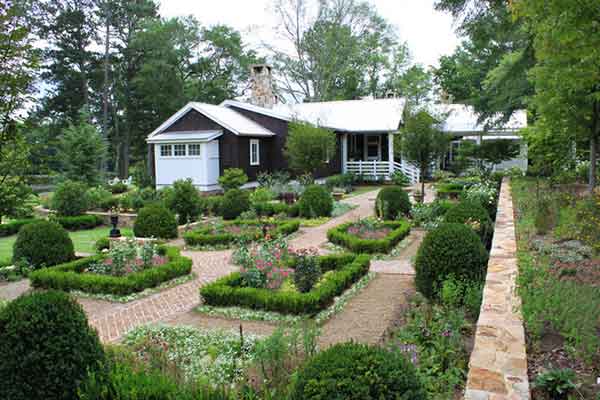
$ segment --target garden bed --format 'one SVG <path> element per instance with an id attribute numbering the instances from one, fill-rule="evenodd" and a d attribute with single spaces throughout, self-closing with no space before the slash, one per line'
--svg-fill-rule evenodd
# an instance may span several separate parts
<path id="1" fill-rule="evenodd" d="M 214 306 L 238 306 L 252 309 L 277 312 L 284 314 L 315 314 L 332 304 L 335 297 L 341 294 L 361 278 L 368 273 L 370 263 L 368 255 L 340 254 L 318 257 L 318 263 L 323 274 L 322 279 L 310 291 L 303 293 L 293 290 L 275 290 L 264 288 L 257 288 L 244 285 L 241 273 L 235 272 L 201 288 L 200 293 L 205 305 Z M 294 268 L 293 260 L 289 267 Z"/>
<path id="2" fill-rule="evenodd" d="M 374 220 L 367 219 L 357 222 L 351 222 L 345 223 L 329 230 L 327 234 L 328 239 L 333 243 L 344 247 L 356 253 L 386 253 L 392 250 L 394 246 L 410 233 L 410 224 L 406 221 L 393 221 L 379 222 Z"/>
<path id="3" fill-rule="evenodd" d="M 301 222 L 297 220 L 287 220 L 281 221 L 269 220 L 265 221 L 257 220 L 237 220 L 239 221 L 221 222 L 216 222 L 207 224 L 184 234 L 184 240 L 187 246 L 199 246 L 230 245 L 236 242 L 247 242 L 259 240 L 265 238 L 265 236 L 278 237 L 286 236 L 298 230 Z"/>
<path id="4" fill-rule="evenodd" d="M 178 277 L 190 274 L 192 266 L 192 260 L 181 256 L 177 248 L 161 246 L 158 250 L 159 257 L 163 257 L 165 261 L 158 264 L 154 263 L 148 267 L 138 269 L 120 276 L 94 272 L 100 263 L 106 265 L 106 255 L 101 255 L 84 258 L 60 265 L 35 271 L 29 275 L 33 287 L 38 288 L 64 290 L 69 291 L 74 290 L 97 294 L 128 295 L 154 287 Z M 115 263 L 114 258 L 110 263 Z"/>

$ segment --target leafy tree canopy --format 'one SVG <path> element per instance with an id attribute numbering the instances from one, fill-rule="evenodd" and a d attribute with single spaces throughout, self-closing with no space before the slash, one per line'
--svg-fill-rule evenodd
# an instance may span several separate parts
<path id="1" fill-rule="evenodd" d="M 289 162 L 290 167 L 297 172 L 305 174 L 314 174 L 318 169 L 326 164 L 334 154 L 336 149 L 336 137 L 333 131 L 306 123 L 296 122 L 292 122 L 289 126 L 289 132 L 286 143 L 285 152 Z"/>

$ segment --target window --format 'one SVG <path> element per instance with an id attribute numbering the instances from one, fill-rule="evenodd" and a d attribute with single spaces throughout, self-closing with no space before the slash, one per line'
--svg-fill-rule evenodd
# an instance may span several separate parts
<path id="1" fill-rule="evenodd" d="M 260 157 L 259 152 L 260 154 L 259 145 L 259 140 L 257 139 L 251 139 L 250 142 L 250 164 L 251 166 L 255 166 L 259 165 L 260 161 Z"/>
<path id="2" fill-rule="evenodd" d="M 191 156 L 200 156 L 201 154 L 201 144 L 189 144 L 188 147 L 188 155 Z"/>
<path id="3" fill-rule="evenodd" d="M 186 145 L 184 144 L 175 144 L 174 147 L 174 156 L 179 157 L 186 156 Z"/>
<path id="4" fill-rule="evenodd" d="M 172 146 L 170 145 L 161 145 L 160 148 L 160 153 L 161 157 L 168 157 L 172 156 Z"/>

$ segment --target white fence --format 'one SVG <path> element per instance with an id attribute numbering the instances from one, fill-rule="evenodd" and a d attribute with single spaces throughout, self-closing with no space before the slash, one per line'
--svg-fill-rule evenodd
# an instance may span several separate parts
<path id="1" fill-rule="evenodd" d="M 346 164 L 346 172 L 358 175 L 370 177 L 374 179 L 390 179 L 390 163 L 387 161 L 348 161 Z M 403 161 L 399 162 L 393 162 L 393 172 L 400 171 L 404 173 L 410 180 L 412 184 L 419 182 L 420 174 L 417 168 Z"/>

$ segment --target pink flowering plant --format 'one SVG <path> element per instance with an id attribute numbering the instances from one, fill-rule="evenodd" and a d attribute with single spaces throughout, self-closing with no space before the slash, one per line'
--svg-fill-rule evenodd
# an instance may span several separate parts
<path id="1" fill-rule="evenodd" d="M 140 245 L 134 239 L 121 242 L 115 243 L 108 252 L 103 260 L 92 264 L 87 268 L 87 272 L 116 276 L 123 276 L 150 268 L 166 264 L 168 260 L 167 257 L 159 254 L 156 244 L 149 242 L 145 242 Z"/>
<path id="2" fill-rule="evenodd" d="M 293 277 L 295 286 L 299 292 L 306 293 L 310 291 L 320 279 L 322 275 L 322 273 L 318 259 L 318 252 L 316 248 L 310 248 L 306 249 L 290 250 L 290 254 L 295 258 L 295 265 Z"/>
<path id="3" fill-rule="evenodd" d="M 240 272 L 245 285 L 249 287 L 259 288 L 278 289 L 282 284 L 291 274 L 294 271 L 286 266 L 289 259 L 289 253 L 286 240 L 280 239 L 275 240 L 267 240 L 247 246 L 240 247 L 234 254 L 234 262 L 240 266 Z"/>

